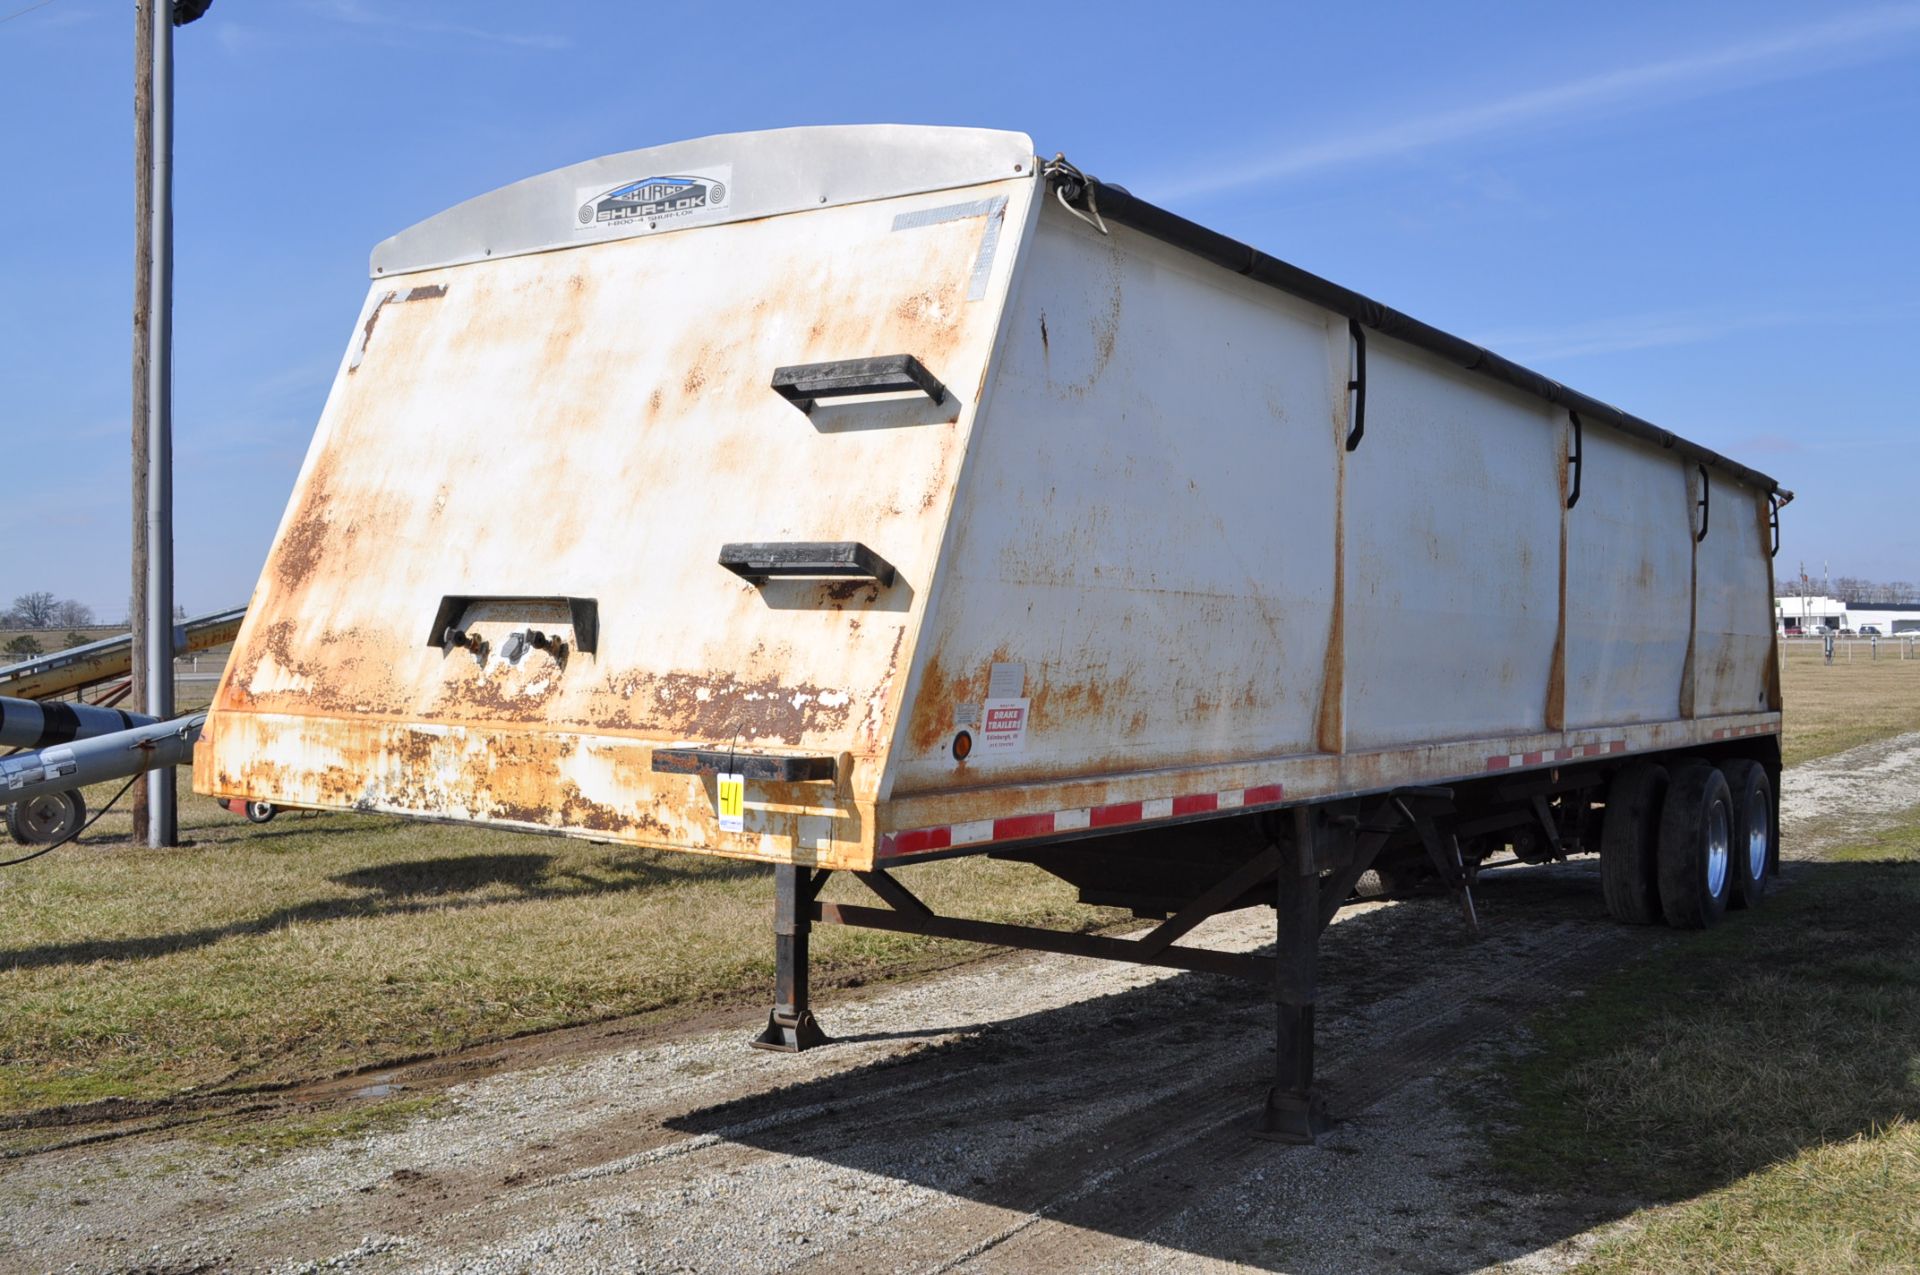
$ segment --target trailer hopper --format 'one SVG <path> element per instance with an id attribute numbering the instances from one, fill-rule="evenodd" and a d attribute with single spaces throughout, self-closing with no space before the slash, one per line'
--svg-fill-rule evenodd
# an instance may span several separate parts
<path id="1" fill-rule="evenodd" d="M 1283 1075 L 1268 1120 L 1304 1137 L 1318 1118 L 1298 1056 L 1310 1033 L 1312 937 L 1366 869 L 1465 889 L 1491 854 L 1547 858 L 1599 848 L 1616 779 L 1633 774 L 1640 806 L 1722 773 L 1704 808 L 1733 812 L 1717 852 L 1705 824 L 1688 861 L 1721 862 L 1719 903 L 1764 883 L 1772 843 L 1771 786 L 1756 871 L 1734 872 L 1756 809 L 1748 780 L 1778 770 L 1771 562 L 1783 494 L 1770 477 L 1095 180 L 1010 132 L 865 126 L 719 136 L 593 160 L 474 198 L 379 245 L 368 293 L 195 755 L 195 788 L 222 798 L 405 814 L 757 860 L 779 866 L 782 989 L 767 1043 L 799 1048 L 815 1038 L 803 995 L 806 926 L 834 919 L 1242 973 L 1280 986 Z M 1078 883 L 1086 897 L 1170 918 L 1145 946 L 933 918 L 886 870 L 928 857 L 979 851 L 1026 859 Z M 1210 955 L 1174 942 L 1204 914 L 1253 902 L 1277 903 L 1286 937 L 1273 958 Z M 1609 899 L 1628 920 L 1661 909 L 1654 833 L 1629 834 L 1616 813 Z M 858 872 L 892 908 L 859 910 L 814 901 L 827 870 Z"/>

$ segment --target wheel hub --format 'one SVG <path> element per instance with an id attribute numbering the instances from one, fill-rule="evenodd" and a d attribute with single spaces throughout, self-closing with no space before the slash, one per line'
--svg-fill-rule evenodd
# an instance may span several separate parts
<path id="1" fill-rule="evenodd" d="M 1708 891 L 1710 896 L 1719 896 L 1726 886 L 1730 859 L 1730 820 L 1728 806 L 1723 802 L 1715 801 L 1710 811 L 1706 831 L 1706 862 Z"/>
<path id="2" fill-rule="evenodd" d="M 1747 851 L 1749 879 L 1757 882 L 1764 878 L 1767 868 L 1771 810 L 1764 794 L 1756 790 L 1751 797 L 1747 823 L 1748 837 Z"/>

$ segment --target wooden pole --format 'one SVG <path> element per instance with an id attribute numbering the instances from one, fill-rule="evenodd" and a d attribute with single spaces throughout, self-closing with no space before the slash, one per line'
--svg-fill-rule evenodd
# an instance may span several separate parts
<path id="1" fill-rule="evenodd" d="M 147 516 L 148 459 L 147 446 L 151 270 L 153 54 L 151 4 L 167 0 L 136 0 L 133 11 L 136 30 L 134 93 L 135 152 L 135 244 L 132 355 L 131 463 L 132 521 L 130 608 L 128 617 L 132 662 L 130 673 L 135 704 L 144 703 L 146 663 L 141 638 L 146 626 Z M 148 845 L 148 780 L 144 773 L 134 779 L 132 791 L 132 840 L 135 845 Z"/>

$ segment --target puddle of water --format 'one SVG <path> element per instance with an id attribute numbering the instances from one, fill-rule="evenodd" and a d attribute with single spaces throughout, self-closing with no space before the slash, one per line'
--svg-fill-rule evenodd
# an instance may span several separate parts
<path id="1" fill-rule="evenodd" d="M 404 1087 L 395 1082 L 391 1073 L 387 1073 L 375 1078 L 374 1082 L 352 1092 L 351 1097 L 364 1099 L 385 1098 L 398 1092 Z"/>

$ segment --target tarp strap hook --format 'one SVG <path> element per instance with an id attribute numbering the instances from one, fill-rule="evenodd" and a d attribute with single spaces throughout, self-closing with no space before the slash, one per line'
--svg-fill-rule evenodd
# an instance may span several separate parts
<path id="1" fill-rule="evenodd" d="M 1345 451 L 1350 452 L 1356 450 L 1364 434 L 1365 426 L 1366 387 L 1366 343 L 1363 327 L 1358 320 L 1349 318 L 1349 331 L 1354 349 L 1354 374 L 1347 387 L 1353 398 L 1353 417 L 1351 427 L 1345 441 Z"/>
<path id="2" fill-rule="evenodd" d="M 1566 501 L 1566 508 L 1571 509 L 1577 504 L 1581 493 L 1581 480 L 1583 469 L 1583 427 L 1578 413 L 1570 410 L 1568 414 L 1571 422 L 1571 440 L 1572 448 L 1568 458 L 1570 473 L 1570 489 Z"/>

